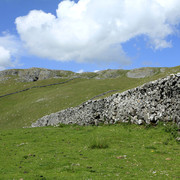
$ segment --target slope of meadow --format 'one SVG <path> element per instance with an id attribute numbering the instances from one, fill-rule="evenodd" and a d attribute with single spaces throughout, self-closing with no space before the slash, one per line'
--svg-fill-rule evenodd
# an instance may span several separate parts
<path id="1" fill-rule="evenodd" d="M 133 88 L 142 84 L 165 76 L 171 73 L 175 73 L 180 71 L 180 66 L 172 68 L 167 68 L 165 72 L 161 72 L 157 67 L 157 73 L 152 76 L 144 78 L 128 78 L 123 71 L 121 76 L 117 78 L 105 79 L 97 79 L 93 78 L 89 79 L 80 77 L 82 78 L 75 79 L 64 84 L 55 85 L 46 87 L 38 88 L 34 88 L 23 92 L 0 98 L 0 128 L 20 128 L 25 126 L 29 126 L 33 122 L 34 122 L 39 118 L 45 115 L 62 110 L 63 109 L 76 106 L 90 99 L 99 94 L 112 90 L 118 90 L 118 92 L 122 92 L 128 89 Z M 14 77 L 8 80 L 0 82 L 0 95 L 2 95 L 25 89 L 30 87 L 50 84 L 62 82 L 68 80 L 61 78 L 62 79 L 55 78 L 37 81 L 35 82 L 17 82 Z M 109 92 L 106 96 L 111 94 Z"/>

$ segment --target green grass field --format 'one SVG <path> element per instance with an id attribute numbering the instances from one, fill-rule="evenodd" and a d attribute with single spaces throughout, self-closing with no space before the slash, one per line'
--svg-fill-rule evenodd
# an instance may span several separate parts
<path id="1" fill-rule="evenodd" d="M 27 180 L 58 179 L 180 179 L 180 173 L 179 167 L 180 163 L 180 147 L 171 134 L 162 126 L 147 128 L 143 126 L 120 124 L 116 125 L 107 126 L 90 126 L 86 127 L 61 125 L 60 127 L 54 127 L 36 128 L 24 129 L 4 130 L 0 131 L 0 180 L 12 179 L 17 180 L 22 179 Z"/>

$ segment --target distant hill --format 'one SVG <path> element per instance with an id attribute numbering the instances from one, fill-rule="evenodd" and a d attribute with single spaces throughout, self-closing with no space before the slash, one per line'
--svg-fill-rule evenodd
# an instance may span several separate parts
<path id="1" fill-rule="evenodd" d="M 53 70 L 38 68 L 5 70 L 0 72 L 0 128 L 20 128 L 26 126 L 28 126 L 42 116 L 67 108 L 76 106 L 86 101 L 95 97 L 101 98 L 117 92 L 122 92 L 126 90 L 156 79 L 167 76 L 168 74 L 180 72 L 180 66 L 169 68 L 143 68 L 131 70 L 124 70 L 120 69 L 114 70 L 107 70 L 96 72 L 75 73 L 70 71 L 57 70 Z"/>
<path id="2" fill-rule="evenodd" d="M 155 68 L 145 67 L 147 68 L 142 68 L 130 70 L 116 69 L 111 69 L 95 72 L 90 72 L 76 73 L 71 71 L 59 70 L 53 70 L 41 68 L 20 69 L 12 69 L 8 70 L 0 71 L 0 81 L 4 81 L 12 78 L 16 80 L 16 81 L 25 82 L 30 82 L 48 79 L 53 78 L 67 78 L 67 79 L 80 77 L 78 78 L 84 78 L 91 79 L 89 78 L 100 79 L 109 79 L 116 78 L 124 76 L 126 76 L 130 78 L 141 78 L 150 77 L 156 74 L 161 73 L 165 73 L 170 71 L 175 72 L 173 71 L 177 72 L 179 67 L 173 68 Z"/>

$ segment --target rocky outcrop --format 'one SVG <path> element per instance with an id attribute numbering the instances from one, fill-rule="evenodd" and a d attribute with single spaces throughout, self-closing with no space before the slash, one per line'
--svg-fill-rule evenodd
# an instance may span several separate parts
<path id="1" fill-rule="evenodd" d="M 52 78 L 65 78 L 70 79 L 79 77 L 82 78 L 91 79 L 89 78 L 101 79 L 105 79 L 116 78 L 120 77 L 126 73 L 128 71 L 119 69 L 115 70 L 107 70 L 99 71 L 95 73 L 94 72 L 90 72 L 76 73 L 71 71 L 57 70 L 52 70 L 41 68 L 31 68 L 29 69 L 15 69 L 0 71 L 0 80 L 3 81 L 7 80 L 7 77 L 10 78 L 14 76 L 14 78 L 15 76 L 17 81 L 25 82 L 29 82 L 47 79 Z"/>
<path id="2" fill-rule="evenodd" d="M 8 70 L 0 71 L 0 82 L 5 81 L 13 77 L 18 81 L 23 82 L 29 82 L 47 79 L 52 78 L 65 78 L 69 79 L 78 78 L 76 77 L 90 79 L 92 78 L 97 79 L 109 79 L 122 77 L 137 78 L 141 78 L 150 77 L 158 73 L 165 73 L 168 68 L 160 68 L 162 69 L 156 68 L 143 68 L 131 70 L 115 69 L 111 69 L 95 72 L 90 72 L 76 73 L 71 71 L 59 70 L 53 70 L 41 68 L 32 68 L 28 69 L 12 69 Z"/>
<path id="3" fill-rule="evenodd" d="M 122 77 L 127 71 L 128 70 L 118 69 L 109 69 L 105 70 L 96 72 L 96 77 L 94 78 L 99 79 L 109 79 Z"/>
<path id="4" fill-rule="evenodd" d="M 32 127 L 51 126 L 58 125 L 59 123 L 68 124 L 91 125 L 97 125 L 101 123 L 109 124 L 113 124 L 119 122 L 129 122 L 137 124 L 156 124 L 160 121 L 175 121 L 180 127 L 180 73 L 176 74 L 173 74 L 165 78 L 150 82 L 136 88 L 126 91 L 122 93 L 117 93 L 109 97 L 103 99 L 97 100 L 91 100 L 82 104 L 79 106 L 74 108 L 70 108 L 45 116 L 41 118 L 36 122 L 32 124 Z"/>
<path id="5" fill-rule="evenodd" d="M 143 78 L 152 76 L 158 72 L 158 69 L 156 68 L 138 68 L 140 69 L 135 69 L 131 70 L 128 72 L 127 73 L 127 77 L 132 78 Z"/>
<path id="6" fill-rule="evenodd" d="M 40 68 L 32 68 L 28 69 L 17 69 L 5 70 L 0 72 L 0 78 L 7 80 L 7 76 L 9 78 L 15 76 L 17 81 L 25 82 L 29 82 L 41 80 L 52 78 L 65 78 L 69 79 L 76 78 L 77 76 L 77 74 L 73 72 L 69 71 L 57 70 L 52 70 Z"/>

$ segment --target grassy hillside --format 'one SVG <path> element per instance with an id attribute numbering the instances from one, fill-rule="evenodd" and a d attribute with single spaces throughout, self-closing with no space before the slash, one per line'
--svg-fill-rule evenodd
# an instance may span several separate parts
<path id="1" fill-rule="evenodd" d="M 5 180 L 13 179 L 15 180 L 26 179 L 30 180 L 73 179 L 126 179 L 179 179 L 180 177 L 179 165 L 180 161 L 180 148 L 171 134 L 167 133 L 171 129 L 169 126 L 165 127 L 160 126 L 148 128 L 143 126 L 121 124 L 106 126 L 90 126 L 86 127 L 72 126 L 67 126 L 38 128 L 23 129 L 5 130 L 1 130 L 0 135 L 0 179 Z"/>
<path id="2" fill-rule="evenodd" d="M 81 78 L 75 79 L 64 84 L 60 84 L 51 86 L 34 88 L 15 94 L 0 98 L 0 180 L 12 179 L 16 180 L 25 179 L 31 180 L 64 179 L 144 179 L 180 179 L 179 167 L 180 159 L 180 147 L 176 139 L 178 135 L 177 127 L 170 125 L 162 126 L 160 123 L 157 127 L 141 126 L 120 123 L 122 124 L 95 126 L 88 126 L 84 127 L 73 125 L 64 125 L 60 124 L 59 127 L 25 128 L 21 127 L 28 126 L 42 116 L 70 107 L 76 106 L 98 95 L 111 90 L 117 90 L 121 92 L 159 78 L 164 77 L 171 73 L 175 73 L 180 72 L 180 66 L 172 68 L 166 68 L 164 72 L 161 72 L 160 68 L 156 68 L 156 72 L 153 76 L 144 78 L 128 78 L 126 75 L 127 71 L 120 71 L 111 73 L 111 71 L 103 71 L 98 74 L 94 73 L 86 73 L 81 75 Z M 67 78 L 55 78 L 32 82 L 18 82 L 13 75 L 8 81 L 0 81 L 0 96 L 6 94 L 37 86 L 45 85 L 67 81 Z M 99 78 L 86 78 L 92 77 L 92 75 Z M 111 78 L 116 76 L 118 72 L 118 78 Z M 104 95 L 107 96 L 112 93 Z"/>
<path id="3" fill-rule="evenodd" d="M 117 78 L 105 79 L 99 79 L 93 78 L 91 79 L 83 78 L 83 76 L 87 77 L 87 73 L 81 76 L 82 78 L 75 79 L 67 83 L 47 87 L 39 88 L 34 88 L 27 91 L 12 95 L 0 98 L 0 129 L 9 128 L 18 128 L 28 126 L 39 118 L 45 115 L 62 110 L 63 109 L 76 106 L 88 100 L 97 95 L 105 92 L 111 90 L 118 90 L 121 92 L 131 88 L 133 88 L 146 82 L 157 79 L 161 77 L 164 77 L 168 74 L 173 73 L 180 72 L 180 66 L 172 68 L 166 68 L 164 72 L 160 72 L 160 68 L 156 68 L 156 74 L 150 77 L 136 79 L 134 78 L 129 78 L 125 75 L 127 71 L 117 71 L 121 76 Z M 15 81 L 16 77 L 12 77 L 12 78 L 6 81 L 0 81 L 0 96 L 5 94 L 10 93 L 31 87 L 36 86 L 44 85 L 66 81 L 68 79 L 56 79 L 58 78 L 49 79 L 33 82 L 21 82 Z M 101 77 L 109 76 L 109 71 L 105 72 L 105 71 L 100 73 Z M 98 75 L 94 73 L 90 73 L 89 76 L 96 75 Z"/>

